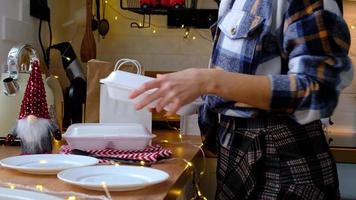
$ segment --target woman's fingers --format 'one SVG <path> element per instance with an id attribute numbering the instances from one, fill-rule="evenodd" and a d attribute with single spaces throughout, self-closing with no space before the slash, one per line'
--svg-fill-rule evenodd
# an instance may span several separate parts
<path id="1" fill-rule="evenodd" d="M 143 93 L 151 89 L 158 88 L 159 88 L 161 84 L 161 80 L 160 79 L 157 79 L 153 80 L 143 84 L 142 86 L 132 92 L 129 96 L 130 99 L 133 99 L 137 97 Z"/>
<path id="2" fill-rule="evenodd" d="M 151 94 L 147 95 L 143 100 L 135 105 L 135 108 L 138 110 L 140 110 L 148 105 L 152 102 L 160 98 L 161 98 L 162 94 L 162 90 L 159 89 L 157 90 Z"/>
<path id="3" fill-rule="evenodd" d="M 149 90 L 156 89 L 153 93 L 149 94 L 141 101 L 136 105 L 136 109 L 141 109 L 145 107 L 154 101 L 158 100 L 157 106 L 156 104 L 155 107 L 158 112 L 162 111 L 168 104 L 170 108 L 169 114 L 173 114 L 177 112 L 177 110 L 189 100 L 194 99 L 201 94 L 202 81 L 197 80 L 203 76 L 197 76 L 197 73 L 192 70 L 185 70 L 185 71 L 164 75 L 157 75 L 157 78 L 155 80 L 148 82 L 144 84 L 139 88 L 131 93 L 129 97 L 131 98 L 135 98 Z"/>
<path id="4" fill-rule="evenodd" d="M 169 92 L 166 96 L 161 99 L 157 104 L 156 109 L 157 112 L 161 112 L 165 106 L 166 107 L 171 101 L 172 103 L 172 99 L 177 96 L 177 94 L 173 92 Z"/>
<path id="5" fill-rule="evenodd" d="M 170 109 L 167 113 L 168 116 L 174 115 L 182 105 L 182 103 L 178 100 L 176 100 L 171 104 Z"/>

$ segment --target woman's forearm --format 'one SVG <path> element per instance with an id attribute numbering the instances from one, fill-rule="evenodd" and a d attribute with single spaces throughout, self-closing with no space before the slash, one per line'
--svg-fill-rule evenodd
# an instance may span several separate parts
<path id="1" fill-rule="evenodd" d="M 229 100 L 232 100 L 265 110 L 269 110 L 270 106 L 271 90 L 270 82 L 267 76 L 262 76 L 250 75 L 228 72 L 221 70 L 214 69 L 210 69 L 205 72 L 209 78 L 207 79 L 206 88 L 206 93 L 222 97 Z"/>

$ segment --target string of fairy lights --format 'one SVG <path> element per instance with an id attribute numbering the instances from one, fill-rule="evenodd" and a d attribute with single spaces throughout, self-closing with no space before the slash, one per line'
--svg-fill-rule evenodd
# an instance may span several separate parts
<path id="1" fill-rule="evenodd" d="M 161 114 L 161 119 L 162 117 L 165 121 L 169 129 L 175 130 L 179 137 L 179 142 L 174 142 L 167 140 L 162 140 L 159 142 L 164 143 L 176 145 L 183 144 L 188 144 L 200 150 L 202 157 L 203 160 L 202 169 L 198 174 L 197 169 L 193 163 L 181 158 L 172 158 L 172 160 L 180 160 L 185 161 L 186 165 L 185 169 L 189 169 L 188 168 L 192 170 L 193 180 L 193 185 L 195 189 L 195 196 L 191 198 L 193 199 L 191 200 L 207 200 L 207 198 L 201 192 L 199 180 L 200 180 L 200 176 L 204 175 L 206 170 L 206 157 L 205 153 L 203 149 L 203 144 L 198 145 L 193 143 L 189 140 L 184 140 L 184 136 L 179 128 L 172 126 L 165 115 Z"/>

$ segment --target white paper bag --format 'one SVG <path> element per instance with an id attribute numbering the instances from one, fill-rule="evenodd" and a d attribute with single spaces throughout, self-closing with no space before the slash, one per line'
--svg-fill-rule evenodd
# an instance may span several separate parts
<path id="1" fill-rule="evenodd" d="M 132 103 L 116 100 L 110 98 L 108 92 L 108 88 L 105 84 L 101 84 L 100 91 L 100 116 L 99 114 L 100 123 L 138 123 L 144 125 L 151 133 L 152 127 L 152 113 L 145 109 L 138 111 L 134 108 L 134 104 Z"/>
<path id="2" fill-rule="evenodd" d="M 122 101 L 115 99 L 110 98 L 108 90 L 108 86 L 104 84 L 100 84 L 100 110 L 99 119 L 100 123 L 138 123 L 144 125 L 151 133 L 152 129 L 152 113 L 145 109 L 138 111 L 134 108 L 134 104 L 132 102 Z M 138 74 L 141 74 L 141 66 L 138 61 L 129 59 L 123 59 L 116 62 L 115 70 L 119 70 L 121 65 L 130 63 L 136 66 Z"/>

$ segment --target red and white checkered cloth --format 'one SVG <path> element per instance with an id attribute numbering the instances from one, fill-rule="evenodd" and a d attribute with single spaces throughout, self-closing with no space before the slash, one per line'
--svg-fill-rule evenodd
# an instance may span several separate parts
<path id="1" fill-rule="evenodd" d="M 145 149 L 141 150 L 134 150 L 128 151 L 112 149 L 96 150 L 88 150 L 88 153 L 89 152 L 96 155 L 97 156 L 102 156 L 116 158 L 127 159 L 136 161 L 155 162 L 162 159 L 170 158 L 172 154 L 172 152 L 170 149 L 166 149 L 162 148 L 159 144 L 154 146 L 147 146 Z M 67 145 L 63 145 L 60 149 L 60 153 L 63 154 L 70 154 L 71 150 L 71 148 Z M 100 163 L 109 163 L 109 161 L 107 160 L 100 160 Z"/>

